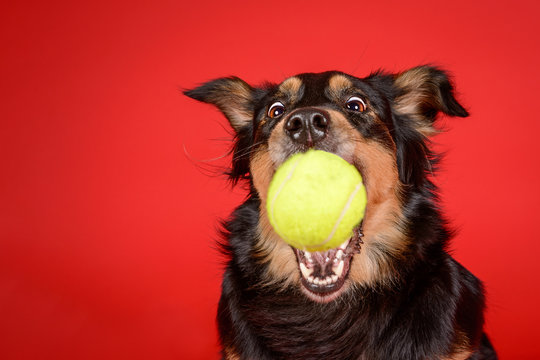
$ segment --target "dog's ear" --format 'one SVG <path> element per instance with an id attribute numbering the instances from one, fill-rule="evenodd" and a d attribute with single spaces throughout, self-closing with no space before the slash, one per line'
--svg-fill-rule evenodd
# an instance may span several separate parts
<path id="1" fill-rule="evenodd" d="M 256 90 L 242 80 L 236 77 L 227 77 L 213 80 L 191 90 L 184 91 L 185 95 L 194 99 L 217 106 L 227 118 L 234 130 L 238 133 L 242 128 L 251 124 L 254 114 L 254 99 L 256 94 Z"/>
<path id="2" fill-rule="evenodd" d="M 437 132 L 433 125 L 436 117 L 439 111 L 451 116 L 467 117 L 469 114 L 458 102 L 455 98 L 453 87 L 446 73 L 438 68 L 430 66 L 419 66 L 398 74 L 394 76 L 394 85 L 397 91 L 397 95 L 394 100 L 394 108 L 397 113 L 401 115 L 405 115 L 414 122 L 415 127 L 423 136 L 429 136 Z"/>

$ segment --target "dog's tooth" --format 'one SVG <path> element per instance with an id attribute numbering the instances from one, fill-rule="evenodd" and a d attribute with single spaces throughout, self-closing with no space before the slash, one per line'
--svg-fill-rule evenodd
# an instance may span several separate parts
<path id="1" fill-rule="evenodd" d="M 306 251 L 304 251 L 304 254 L 306 258 L 307 258 L 309 262 L 313 262 L 312 256 L 310 252 Z"/>
<path id="2" fill-rule="evenodd" d="M 313 283 L 317 285 L 319 285 L 320 281 L 321 280 L 317 277 L 315 278 L 314 279 Z"/>
<path id="3" fill-rule="evenodd" d="M 338 278 L 338 276 L 334 274 L 333 276 L 332 274 L 332 282 L 335 282 L 333 283 L 337 282 Z"/>
<path id="4" fill-rule="evenodd" d="M 302 262 L 300 262 L 300 269 L 304 278 L 308 278 L 311 274 L 313 271 L 313 269 L 308 269 L 304 263 Z"/>
<path id="5" fill-rule="evenodd" d="M 344 261 L 342 260 L 338 263 L 337 267 L 333 268 L 334 273 L 339 277 L 341 276 L 344 268 Z"/>
<path id="6" fill-rule="evenodd" d="M 340 245 L 339 248 L 343 249 L 344 250 L 346 249 L 349 243 L 350 239 L 347 240 Z"/>
<path id="7" fill-rule="evenodd" d="M 327 283 L 326 279 L 322 279 L 321 281 L 320 279 L 319 285 L 323 286 L 327 285 Z"/>
<path id="8" fill-rule="evenodd" d="M 327 276 L 325 280 L 327 286 L 328 285 L 332 283 L 332 280 L 330 276 Z"/>
<path id="9" fill-rule="evenodd" d="M 328 258 L 327 256 L 325 259 L 325 262 L 329 262 L 330 260 L 329 256 Z"/>
<path id="10" fill-rule="evenodd" d="M 314 281 L 314 277 L 312 276 L 310 276 L 306 279 L 311 283 L 315 282 Z"/>
<path id="11" fill-rule="evenodd" d="M 341 259 L 344 253 L 345 252 L 341 249 L 339 249 L 336 254 L 336 258 L 339 259 Z"/>

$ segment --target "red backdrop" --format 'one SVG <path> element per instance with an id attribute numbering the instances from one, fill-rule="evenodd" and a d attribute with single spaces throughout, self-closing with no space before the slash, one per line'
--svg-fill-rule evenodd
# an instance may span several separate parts
<path id="1" fill-rule="evenodd" d="M 540 355 L 537 327 L 539 320 L 538 204 L 540 163 L 538 156 L 539 33 L 537 1 L 432 1 L 411 2 L 271 1 L 267 4 L 197 1 L 94 1 L 83 4 L 71 1 L 5 1 L 0 4 L 0 198 L 0 359 L 218 359 L 217 335 L 214 321 L 223 261 L 213 247 L 218 219 L 226 216 L 245 194 L 241 188 L 232 190 L 213 172 L 228 160 L 198 161 L 222 157 L 230 144 L 225 120 L 216 110 L 181 96 L 177 87 L 190 87 L 210 78 L 235 74 L 254 84 L 264 80 L 279 81 L 293 73 L 336 69 L 362 76 L 380 67 L 396 72 L 429 61 L 452 71 L 460 98 L 473 115 L 466 119 L 441 119 L 448 131 L 436 138 L 438 149 L 448 152 L 442 171 L 437 177 L 447 213 L 459 232 L 452 245 L 455 257 L 486 282 L 488 294 L 487 330 L 503 359 L 539 359 Z"/>

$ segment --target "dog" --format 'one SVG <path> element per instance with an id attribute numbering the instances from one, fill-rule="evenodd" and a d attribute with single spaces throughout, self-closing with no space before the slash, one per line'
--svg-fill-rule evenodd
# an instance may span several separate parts
<path id="1" fill-rule="evenodd" d="M 452 83 L 444 70 L 425 64 L 396 74 L 378 71 L 362 79 L 337 71 L 299 74 L 288 78 L 281 83 L 253 87 L 237 77 L 220 78 L 184 92 L 188 97 L 214 105 L 225 115 L 235 132 L 231 166 L 227 173 L 233 185 L 241 181 L 248 185 L 249 195 L 224 223 L 222 248 L 229 258 L 224 273 L 217 317 L 223 359 L 265 359 L 462 360 L 498 359 L 483 329 L 485 301 L 483 284 L 448 254 L 448 245 L 452 233 L 440 210 L 436 187 L 430 179 L 440 158 L 430 147 L 430 137 L 438 132 L 435 121 L 441 112 L 449 116 L 466 117 L 468 113 L 455 97 Z M 335 249 L 324 252 L 309 252 L 293 248 L 283 241 L 271 227 L 265 210 L 269 184 L 276 169 L 292 154 L 317 149 L 336 154 L 355 166 L 361 174 L 368 192 L 365 217 L 348 242 Z"/>

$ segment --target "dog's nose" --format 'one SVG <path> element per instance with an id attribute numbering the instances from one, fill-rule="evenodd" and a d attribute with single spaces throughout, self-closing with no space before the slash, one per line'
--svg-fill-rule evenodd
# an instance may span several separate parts
<path id="1" fill-rule="evenodd" d="M 284 125 L 285 131 L 292 140 L 297 143 L 303 145 L 312 146 L 326 137 L 330 123 L 330 116 L 326 111 L 314 108 L 304 108 L 294 111 Z"/>

